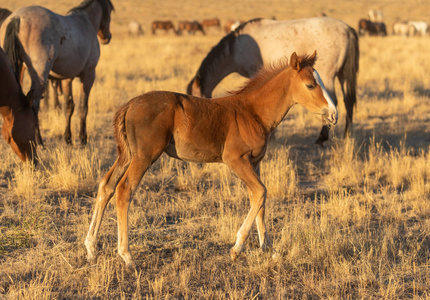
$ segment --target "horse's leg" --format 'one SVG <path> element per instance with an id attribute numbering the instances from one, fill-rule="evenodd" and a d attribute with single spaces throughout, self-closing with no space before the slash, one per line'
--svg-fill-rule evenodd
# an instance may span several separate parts
<path id="1" fill-rule="evenodd" d="M 353 113 L 354 105 L 356 101 L 356 98 L 355 91 L 351 91 L 352 88 L 348 82 L 344 83 L 344 82 L 343 78 L 341 81 L 341 85 L 344 97 L 344 101 L 346 110 L 346 122 L 345 126 L 344 137 L 346 137 L 352 134 L 353 130 Z M 346 89 L 346 95 L 344 91 L 344 90 Z"/>
<path id="2" fill-rule="evenodd" d="M 64 101 L 64 112 L 66 119 L 66 126 L 64 135 L 65 141 L 68 145 L 72 144 L 71 137 L 71 118 L 74 111 L 74 104 L 72 92 L 72 84 L 73 78 L 69 79 L 65 79 L 61 81 L 63 91 Z"/>
<path id="3" fill-rule="evenodd" d="M 38 114 L 40 107 L 40 102 L 42 98 L 45 87 L 46 79 L 41 79 L 37 73 L 31 71 L 30 67 L 28 70 L 30 74 L 31 80 L 31 85 L 30 90 L 33 90 L 33 106 L 35 110 L 36 113 Z"/>
<path id="4" fill-rule="evenodd" d="M 95 79 L 95 68 L 90 71 L 85 73 L 81 78 L 81 92 L 79 106 L 80 129 L 79 139 L 80 138 L 81 145 L 87 145 L 86 119 L 88 111 L 88 101 L 90 92 Z"/>
<path id="5" fill-rule="evenodd" d="M 44 91 L 47 86 L 47 82 L 50 70 L 52 69 L 53 63 L 53 59 L 50 57 L 49 52 L 46 48 L 31 47 L 28 51 L 32 50 L 32 57 L 37 57 L 37 60 L 31 60 L 30 56 L 24 55 L 24 63 L 26 64 L 31 80 L 31 85 L 30 90 L 33 90 L 33 106 L 37 114 L 38 114 L 40 107 L 40 102 L 43 96 Z"/>
<path id="6" fill-rule="evenodd" d="M 244 248 L 243 244 L 249 235 L 253 222 L 256 218 L 260 210 L 264 207 L 266 199 L 266 189 L 258 177 L 253 167 L 250 162 L 248 157 L 244 156 L 228 162 L 227 164 L 246 185 L 250 192 L 250 203 L 251 207 L 245 220 L 241 227 L 237 233 L 236 243 L 230 252 L 232 260 L 236 260 Z M 265 239 L 267 235 L 266 229 L 264 225 L 264 212 L 259 215 L 260 230 L 259 234 L 263 239 L 263 244 L 266 242 Z"/>
<path id="7" fill-rule="evenodd" d="M 54 109 L 60 109 L 60 105 L 58 95 L 58 89 L 60 88 L 61 84 L 61 80 L 56 79 L 52 79 L 51 81 L 51 85 L 53 90 L 53 105 Z"/>
<path id="8" fill-rule="evenodd" d="M 334 76 L 332 80 L 330 80 L 324 81 L 325 86 L 327 91 L 335 106 L 337 106 L 337 99 L 334 86 L 335 85 L 334 78 Z M 323 142 L 327 141 L 329 138 L 329 128 L 327 125 L 323 125 L 319 136 L 315 143 L 321 146 L 323 145 Z M 331 78 L 329 77 L 324 77 L 327 78 Z"/>
<path id="9" fill-rule="evenodd" d="M 129 165 L 129 161 L 125 161 L 119 158 L 114 162 L 114 164 L 108 172 L 103 178 L 100 182 L 96 199 L 92 218 L 85 242 L 85 247 L 86 245 L 88 255 L 87 257 L 89 261 L 93 261 L 95 257 L 96 249 L 96 242 L 102 219 L 105 209 L 108 203 L 114 194 L 117 184 L 124 174 L 126 170 Z"/>
<path id="10" fill-rule="evenodd" d="M 49 79 L 48 79 L 46 87 L 44 90 L 43 96 L 42 98 L 44 99 L 46 107 L 46 110 L 49 110 L 50 106 L 49 99 L 50 101 L 50 92 Z"/>

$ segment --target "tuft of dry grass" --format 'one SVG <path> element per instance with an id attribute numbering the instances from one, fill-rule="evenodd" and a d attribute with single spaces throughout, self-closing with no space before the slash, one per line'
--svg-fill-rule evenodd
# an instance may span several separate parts
<path id="1" fill-rule="evenodd" d="M 95 264 L 88 264 L 83 244 L 88 228 L 98 182 L 116 159 L 116 147 L 113 137 L 112 120 L 116 108 L 139 94 L 153 90 L 167 90 L 183 92 L 207 53 L 223 37 L 221 32 L 193 36 L 151 35 L 147 30 L 152 19 L 200 19 L 219 16 L 221 21 L 266 16 L 281 19 L 313 16 L 322 11 L 347 22 L 352 26 L 372 8 L 383 9 L 389 28 L 396 19 L 412 19 L 428 21 L 429 2 L 419 1 L 414 5 L 399 1 L 320 1 L 309 3 L 301 1 L 237 2 L 155 1 L 113 1 L 116 8 L 112 21 L 113 40 L 109 45 L 103 46 L 95 83 L 90 96 L 88 123 L 89 144 L 85 148 L 63 145 L 64 114 L 43 107 L 39 117 L 46 149 L 39 149 L 40 163 L 37 168 L 21 163 L 4 141 L 0 142 L 0 190 L 0 298 L 22 299 L 71 298 L 191 299 L 388 298 L 429 299 L 430 199 L 430 76 L 429 38 L 365 37 L 360 39 L 360 70 L 358 80 L 358 101 L 354 117 L 354 134 L 349 138 L 343 138 L 345 112 L 338 86 L 340 123 L 331 131 L 332 139 L 322 149 L 313 145 L 321 128 L 321 121 L 299 107 L 293 108 L 271 138 L 266 156 L 260 166 L 261 178 L 268 190 L 266 220 L 274 246 L 273 253 L 264 253 L 259 250 L 256 229 L 251 232 L 244 254 L 234 264 L 229 257 L 229 250 L 249 208 L 246 188 L 226 166 L 214 164 L 192 164 L 171 159 L 164 154 L 146 173 L 131 203 L 129 218 L 131 250 L 137 264 L 136 272 L 129 272 L 116 254 L 117 238 L 115 199 L 107 206 L 99 237 L 99 253 Z M 233 73 L 221 82 L 213 94 L 220 96 L 242 84 L 245 79 Z M 70 1 L 41 0 L 36 3 L 63 14 L 75 4 Z M 126 25 L 131 18 L 144 24 L 145 36 L 137 38 L 127 36 Z M 27 0 L 6 1 L 1 5 L 11 9 L 30 4 Z M 78 117 L 72 118 L 72 133 L 77 145 Z M 75 100 L 79 97 L 78 79 L 74 85 Z"/>

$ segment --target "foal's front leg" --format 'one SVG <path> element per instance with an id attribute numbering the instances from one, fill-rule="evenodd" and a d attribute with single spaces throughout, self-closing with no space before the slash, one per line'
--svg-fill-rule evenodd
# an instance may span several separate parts
<path id="1" fill-rule="evenodd" d="M 260 240 L 260 247 L 270 244 L 264 220 L 264 208 L 267 194 L 265 186 L 263 185 L 258 176 L 248 157 L 244 156 L 229 162 L 228 164 L 240 179 L 247 185 L 249 193 L 251 207 L 245 220 L 238 232 L 236 242 L 230 253 L 233 260 L 236 260 L 244 248 L 244 243 L 249 235 L 254 219 L 257 220 L 258 231 Z"/>
<path id="2" fill-rule="evenodd" d="M 266 198 L 257 215 L 256 220 L 257 229 L 259 237 L 260 247 L 263 250 L 267 250 L 271 248 L 272 244 L 267 231 L 265 221 L 265 208 Z M 259 163 L 258 163 L 254 165 L 254 169 L 258 177 L 260 177 L 260 172 Z M 248 188 L 249 197 L 251 198 L 251 190 Z"/>

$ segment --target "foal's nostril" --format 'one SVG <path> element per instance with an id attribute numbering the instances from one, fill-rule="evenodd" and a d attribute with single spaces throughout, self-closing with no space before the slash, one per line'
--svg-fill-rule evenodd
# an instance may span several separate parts
<path id="1" fill-rule="evenodd" d="M 335 112 L 331 114 L 330 115 L 330 120 L 333 125 L 334 125 L 336 124 L 338 120 L 338 116 L 336 112 Z"/>

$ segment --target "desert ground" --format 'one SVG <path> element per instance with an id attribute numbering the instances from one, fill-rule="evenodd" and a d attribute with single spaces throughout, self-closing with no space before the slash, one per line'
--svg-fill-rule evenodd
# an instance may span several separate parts
<path id="1" fill-rule="evenodd" d="M 65 121 L 64 114 L 43 104 L 39 117 L 45 148 L 39 148 L 40 164 L 36 167 L 22 163 L 2 138 L 0 145 L 2 156 L 0 163 L 0 299 L 369 299 L 428 299 L 430 293 L 430 37 L 401 37 L 391 35 L 391 25 L 397 20 L 416 20 L 430 22 L 430 2 L 422 0 L 268 1 L 168 1 L 112 0 L 116 10 L 112 15 L 110 44 L 102 45 L 96 80 L 90 96 L 88 120 L 88 146 L 79 146 L 77 112 L 73 118 L 73 146 L 66 146 L 63 140 Z M 383 10 L 389 33 L 387 37 L 364 36 L 360 38 L 360 63 L 353 135 L 344 139 L 345 111 L 338 85 L 339 122 L 331 131 L 329 140 L 322 148 L 314 144 L 321 128 L 321 120 L 300 107 L 294 107 L 271 137 L 267 153 L 261 164 L 261 178 L 267 189 L 266 220 L 273 245 L 273 252 L 263 252 L 259 249 L 257 232 L 254 226 L 242 255 L 234 262 L 230 259 L 229 250 L 249 208 L 246 188 L 225 165 L 187 163 L 163 156 L 148 170 L 133 198 L 129 213 L 130 247 L 137 266 L 133 271 L 128 270 L 117 253 L 116 203 L 113 199 L 107 207 L 99 236 L 97 262 L 87 263 L 84 243 L 99 182 L 117 157 L 112 124 L 115 110 L 133 97 L 152 90 L 165 90 L 185 93 L 187 85 L 210 50 L 224 35 L 224 31 L 213 29 L 206 35 L 150 34 L 150 25 L 153 20 L 170 20 L 176 25 L 178 21 L 218 17 L 223 25 L 227 20 L 246 20 L 257 17 L 288 19 L 314 17 L 323 12 L 356 28 L 358 20 L 366 17 L 369 9 Z M 69 0 L 3 0 L 0 6 L 14 11 L 22 6 L 41 5 L 63 15 L 80 2 Z M 213 95 L 220 96 L 241 86 L 247 80 L 234 73 L 223 80 Z M 127 26 L 130 20 L 141 22 L 144 32 L 143 36 L 129 36 Z M 75 99 L 79 96 L 78 84 L 74 84 Z"/>

